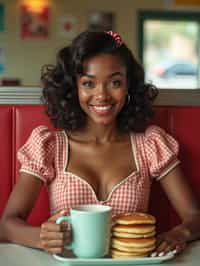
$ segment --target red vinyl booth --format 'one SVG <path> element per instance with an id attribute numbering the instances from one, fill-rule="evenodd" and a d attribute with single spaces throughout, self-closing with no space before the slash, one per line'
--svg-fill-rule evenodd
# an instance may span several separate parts
<path id="1" fill-rule="evenodd" d="M 44 113 L 43 106 L 41 105 L 33 105 L 0 105 L 0 123 L 1 127 L 0 132 L 1 145 L 0 152 L 0 215 L 1 215 L 13 186 L 15 185 L 18 174 L 19 164 L 16 159 L 16 153 L 18 149 L 27 139 L 33 128 L 39 125 L 46 125 L 52 128 L 48 119 Z M 185 174 L 192 186 L 200 202 L 200 183 L 199 172 L 200 144 L 199 138 L 200 134 L 200 123 L 197 122 L 200 115 L 200 106 L 190 107 L 171 107 L 156 107 L 156 115 L 154 123 L 161 126 L 175 137 L 180 142 L 180 158 L 182 162 L 182 167 Z M 179 220 L 159 185 L 159 183 L 153 184 L 150 202 L 150 212 L 157 217 L 159 231 L 163 231 L 168 229 L 179 222 Z M 34 225 L 40 224 L 49 217 L 48 191 L 45 185 L 29 218 L 29 222 Z"/>

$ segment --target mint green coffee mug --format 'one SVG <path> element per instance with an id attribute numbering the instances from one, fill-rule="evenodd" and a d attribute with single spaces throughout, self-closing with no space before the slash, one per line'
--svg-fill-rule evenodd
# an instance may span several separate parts
<path id="1" fill-rule="evenodd" d="M 83 258 L 98 258 L 103 257 L 108 254 L 109 250 L 110 238 L 111 232 L 111 207 L 103 205 L 95 205 L 89 204 L 91 205 L 80 205 L 73 207 L 70 211 L 70 216 L 60 216 L 56 221 L 57 224 L 63 223 L 61 222 L 66 221 L 70 223 L 72 228 L 72 242 L 64 247 L 67 249 L 72 250 L 74 254 L 78 257 Z"/>

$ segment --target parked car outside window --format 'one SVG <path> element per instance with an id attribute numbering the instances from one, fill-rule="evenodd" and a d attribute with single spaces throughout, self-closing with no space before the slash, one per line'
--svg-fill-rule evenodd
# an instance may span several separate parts
<path id="1" fill-rule="evenodd" d="M 168 60 L 170 61 L 165 61 L 158 64 L 152 67 L 152 68 L 146 76 L 146 80 L 151 82 L 155 84 L 158 88 L 190 88 L 197 88 L 197 80 L 198 72 L 197 65 L 189 61 L 183 60 Z"/>

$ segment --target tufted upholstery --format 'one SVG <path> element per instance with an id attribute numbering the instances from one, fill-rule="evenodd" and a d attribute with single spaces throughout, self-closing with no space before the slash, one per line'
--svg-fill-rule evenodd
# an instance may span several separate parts
<path id="1" fill-rule="evenodd" d="M 46 125 L 51 128 L 50 122 L 44 113 L 43 107 L 40 105 L 0 105 L 0 137 L 1 141 L 0 152 L 0 216 L 3 210 L 13 186 L 15 184 L 18 174 L 19 165 L 16 159 L 16 152 L 20 146 L 24 143 L 34 127 L 41 125 Z M 200 143 L 199 137 L 200 135 L 200 123 L 198 123 L 198 118 L 200 115 L 200 106 L 194 107 L 157 107 L 155 120 L 154 123 L 159 125 L 173 135 L 181 143 L 181 149 L 180 158 L 183 163 L 183 169 L 200 201 L 200 180 L 199 173 Z M 169 203 L 158 183 L 156 183 L 152 189 L 150 204 L 150 210 L 157 218 L 159 231 L 163 231 L 167 229 L 178 222 L 178 218 Z M 46 187 L 44 187 L 34 208 L 29 218 L 30 224 L 38 225 L 49 216 L 48 196 Z"/>

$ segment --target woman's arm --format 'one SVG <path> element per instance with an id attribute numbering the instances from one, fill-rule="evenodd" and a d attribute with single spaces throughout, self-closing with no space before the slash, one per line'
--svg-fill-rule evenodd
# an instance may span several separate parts
<path id="1" fill-rule="evenodd" d="M 21 244 L 32 247 L 40 248 L 40 227 L 35 227 L 27 224 L 26 219 L 31 211 L 39 194 L 42 185 L 42 181 L 34 176 L 26 173 L 21 173 L 17 183 L 14 188 L 10 196 L 6 207 L 2 216 L 0 225 L 1 227 L 0 239 L 3 241 L 7 241 Z"/>
<path id="2" fill-rule="evenodd" d="M 173 228 L 169 231 L 165 233 L 160 236 L 159 244 L 157 250 L 158 253 L 163 252 L 165 253 L 169 251 L 175 249 L 178 253 L 184 248 L 186 243 L 193 240 L 200 238 L 200 206 L 197 201 L 189 185 L 183 175 L 181 170 L 179 166 L 174 169 L 167 175 L 160 180 L 160 182 L 170 201 L 172 205 L 182 220 L 181 224 Z"/>
<path id="3" fill-rule="evenodd" d="M 40 191 L 42 185 L 42 181 L 34 176 L 25 173 L 21 173 L 18 181 L 12 192 L 8 201 L 7 206 L 0 222 L 0 241 L 6 241 L 16 243 L 35 248 L 40 248 L 50 253 L 57 254 L 64 252 L 64 244 L 70 242 L 71 236 L 70 232 L 66 225 L 59 225 L 55 222 L 57 218 L 63 215 L 67 215 L 65 209 L 52 216 L 40 226 L 33 226 L 28 224 L 26 220 L 34 205 Z"/>

